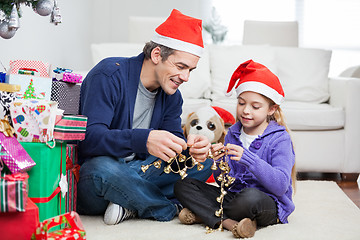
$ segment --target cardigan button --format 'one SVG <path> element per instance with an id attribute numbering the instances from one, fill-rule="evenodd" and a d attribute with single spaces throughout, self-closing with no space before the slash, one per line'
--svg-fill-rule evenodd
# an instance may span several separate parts
<path id="1" fill-rule="evenodd" d="M 118 62 L 114 63 L 118 66 L 120 66 L 120 63 L 116 63 Z"/>
<path id="2" fill-rule="evenodd" d="M 260 141 L 256 141 L 255 143 L 254 141 L 254 147 L 255 149 L 259 149 L 261 146 L 262 145 Z"/>

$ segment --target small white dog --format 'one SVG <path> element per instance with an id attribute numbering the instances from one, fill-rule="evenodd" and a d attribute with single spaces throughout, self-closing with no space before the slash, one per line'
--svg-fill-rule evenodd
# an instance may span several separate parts
<path id="1" fill-rule="evenodd" d="M 208 106 L 209 107 L 203 107 L 192 113 L 190 113 L 185 124 L 183 128 L 186 139 L 189 134 L 203 135 L 207 137 L 210 143 L 216 143 L 220 142 L 224 143 L 224 138 L 226 134 L 225 128 L 224 121 L 216 111 L 212 107 Z"/>

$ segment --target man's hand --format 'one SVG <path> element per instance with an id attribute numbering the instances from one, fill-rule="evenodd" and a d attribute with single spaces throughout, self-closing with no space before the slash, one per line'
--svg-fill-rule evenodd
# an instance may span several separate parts
<path id="1" fill-rule="evenodd" d="M 200 135 L 195 135 L 189 134 L 187 140 L 187 145 L 190 147 L 189 152 L 195 159 L 195 160 L 199 162 L 203 162 L 206 160 L 209 150 L 210 146 L 211 146 L 207 138 L 207 137 Z"/>
<path id="2" fill-rule="evenodd" d="M 167 162 L 172 158 L 176 156 L 179 152 L 180 153 L 187 148 L 186 142 L 182 139 L 167 131 L 159 130 L 152 130 L 149 134 L 147 142 L 147 146 L 148 152 L 152 155 L 157 157 Z"/>

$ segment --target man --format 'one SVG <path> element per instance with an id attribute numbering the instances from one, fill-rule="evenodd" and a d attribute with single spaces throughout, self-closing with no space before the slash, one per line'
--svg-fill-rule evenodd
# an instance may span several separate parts
<path id="1" fill-rule="evenodd" d="M 164 172 L 164 164 L 179 153 L 190 154 L 199 162 L 203 162 L 204 169 L 200 171 L 195 167 L 187 171 L 189 176 L 205 181 L 211 174 L 211 161 L 206 159 L 210 144 L 205 136 L 189 135 L 186 143 L 181 127 L 182 97 L 177 88 L 183 83 L 188 81 L 190 72 L 196 67 L 203 48 L 201 20 L 186 16 L 174 9 L 168 19 L 155 30 L 155 35 L 151 41 L 145 45 L 142 53 L 136 57 L 130 58 L 108 58 L 103 60 L 90 71 L 82 84 L 80 106 L 81 114 L 86 115 L 88 119 L 86 138 L 79 144 L 81 169 L 78 185 L 78 213 L 91 215 L 104 214 L 104 222 L 109 225 L 118 223 L 137 215 L 141 218 L 149 218 L 161 221 L 170 221 L 180 209 L 174 198 L 173 188 L 176 181 L 181 177 L 177 174 L 173 173 L 168 174 Z M 141 166 L 150 164 L 160 159 L 166 162 L 161 163 L 161 168 L 151 167 L 145 172 L 141 171 Z"/>

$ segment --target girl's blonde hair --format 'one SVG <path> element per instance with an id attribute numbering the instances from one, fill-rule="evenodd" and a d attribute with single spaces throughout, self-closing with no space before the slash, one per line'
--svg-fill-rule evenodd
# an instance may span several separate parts
<path id="1" fill-rule="evenodd" d="M 291 133 L 289 128 L 288 128 L 286 124 L 284 115 L 279 105 L 277 105 L 270 99 L 266 97 L 264 97 L 268 99 L 270 103 L 270 107 L 274 106 L 275 104 L 277 107 L 277 108 L 273 114 L 268 116 L 267 118 L 267 122 L 274 121 L 275 121 L 280 125 L 284 126 L 287 132 L 288 132 L 291 138 Z M 295 162 L 291 172 L 292 184 L 295 193 L 296 174 L 297 176 L 296 169 L 296 164 Z"/>

